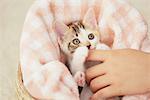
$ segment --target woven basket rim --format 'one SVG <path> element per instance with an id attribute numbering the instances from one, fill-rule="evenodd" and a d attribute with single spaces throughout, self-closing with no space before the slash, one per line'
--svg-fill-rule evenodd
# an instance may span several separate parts
<path id="1" fill-rule="evenodd" d="M 37 100 L 31 96 L 27 91 L 23 83 L 23 79 L 22 75 L 21 68 L 20 64 L 19 64 L 17 72 L 16 86 L 16 93 L 18 100 Z"/>

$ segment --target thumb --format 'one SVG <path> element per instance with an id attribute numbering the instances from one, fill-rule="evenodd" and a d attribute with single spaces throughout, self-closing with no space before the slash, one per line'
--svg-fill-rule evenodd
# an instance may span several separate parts
<path id="1" fill-rule="evenodd" d="M 87 58 L 88 61 L 105 61 L 110 55 L 111 50 L 90 50 Z"/>

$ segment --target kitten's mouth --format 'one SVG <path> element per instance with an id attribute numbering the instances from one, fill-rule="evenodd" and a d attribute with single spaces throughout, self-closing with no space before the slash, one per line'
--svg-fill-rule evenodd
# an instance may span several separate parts
<path id="1" fill-rule="evenodd" d="M 91 49 L 90 47 L 90 50 L 94 50 L 95 48 L 96 47 L 92 47 Z"/>

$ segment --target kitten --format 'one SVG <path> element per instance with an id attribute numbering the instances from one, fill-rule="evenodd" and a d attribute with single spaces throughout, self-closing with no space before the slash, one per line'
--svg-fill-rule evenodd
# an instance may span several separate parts
<path id="1" fill-rule="evenodd" d="M 57 21 L 55 22 L 54 27 L 55 32 L 58 34 L 59 39 L 58 39 L 60 47 L 63 53 L 67 56 L 67 60 L 69 65 L 69 68 L 78 86 L 84 87 L 81 94 L 81 100 L 89 100 L 89 98 L 92 94 L 92 93 L 88 87 L 87 87 L 85 79 L 85 74 L 84 72 L 86 69 L 84 64 L 88 55 L 89 48 L 90 49 L 101 49 L 108 50 L 109 48 L 108 46 L 100 42 L 100 33 L 98 29 L 98 25 L 95 16 L 94 11 L 93 9 L 89 9 L 85 15 L 82 21 L 76 21 L 66 25 L 64 23 Z"/>

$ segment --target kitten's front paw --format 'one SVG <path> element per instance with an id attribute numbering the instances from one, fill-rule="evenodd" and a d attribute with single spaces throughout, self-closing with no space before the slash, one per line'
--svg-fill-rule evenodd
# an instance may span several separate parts
<path id="1" fill-rule="evenodd" d="M 78 55 L 85 57 L 89 56 L 88 55 L 88 51 L 89 51 L 87 47 L 86 46 L 82 46 L 82 47 L 77 48 L 75 53 Z"/>
<path id="2" fill-rule="evenodd" d="M 85 78 L 85 73 L 83 72 L 79 72 L 81 71 L 77 72 L 76 73 L 74 76 L 74 78 L 78 86 L 84 87 L 85 83 L 86 83 Z"/>
<path id="3" fill-rule="evenodd" d="M 110 47 L 105 44 L 101 43 L 102 44 L 98 44 L 96 47 L 96 50 L 110 50 Z"/>

